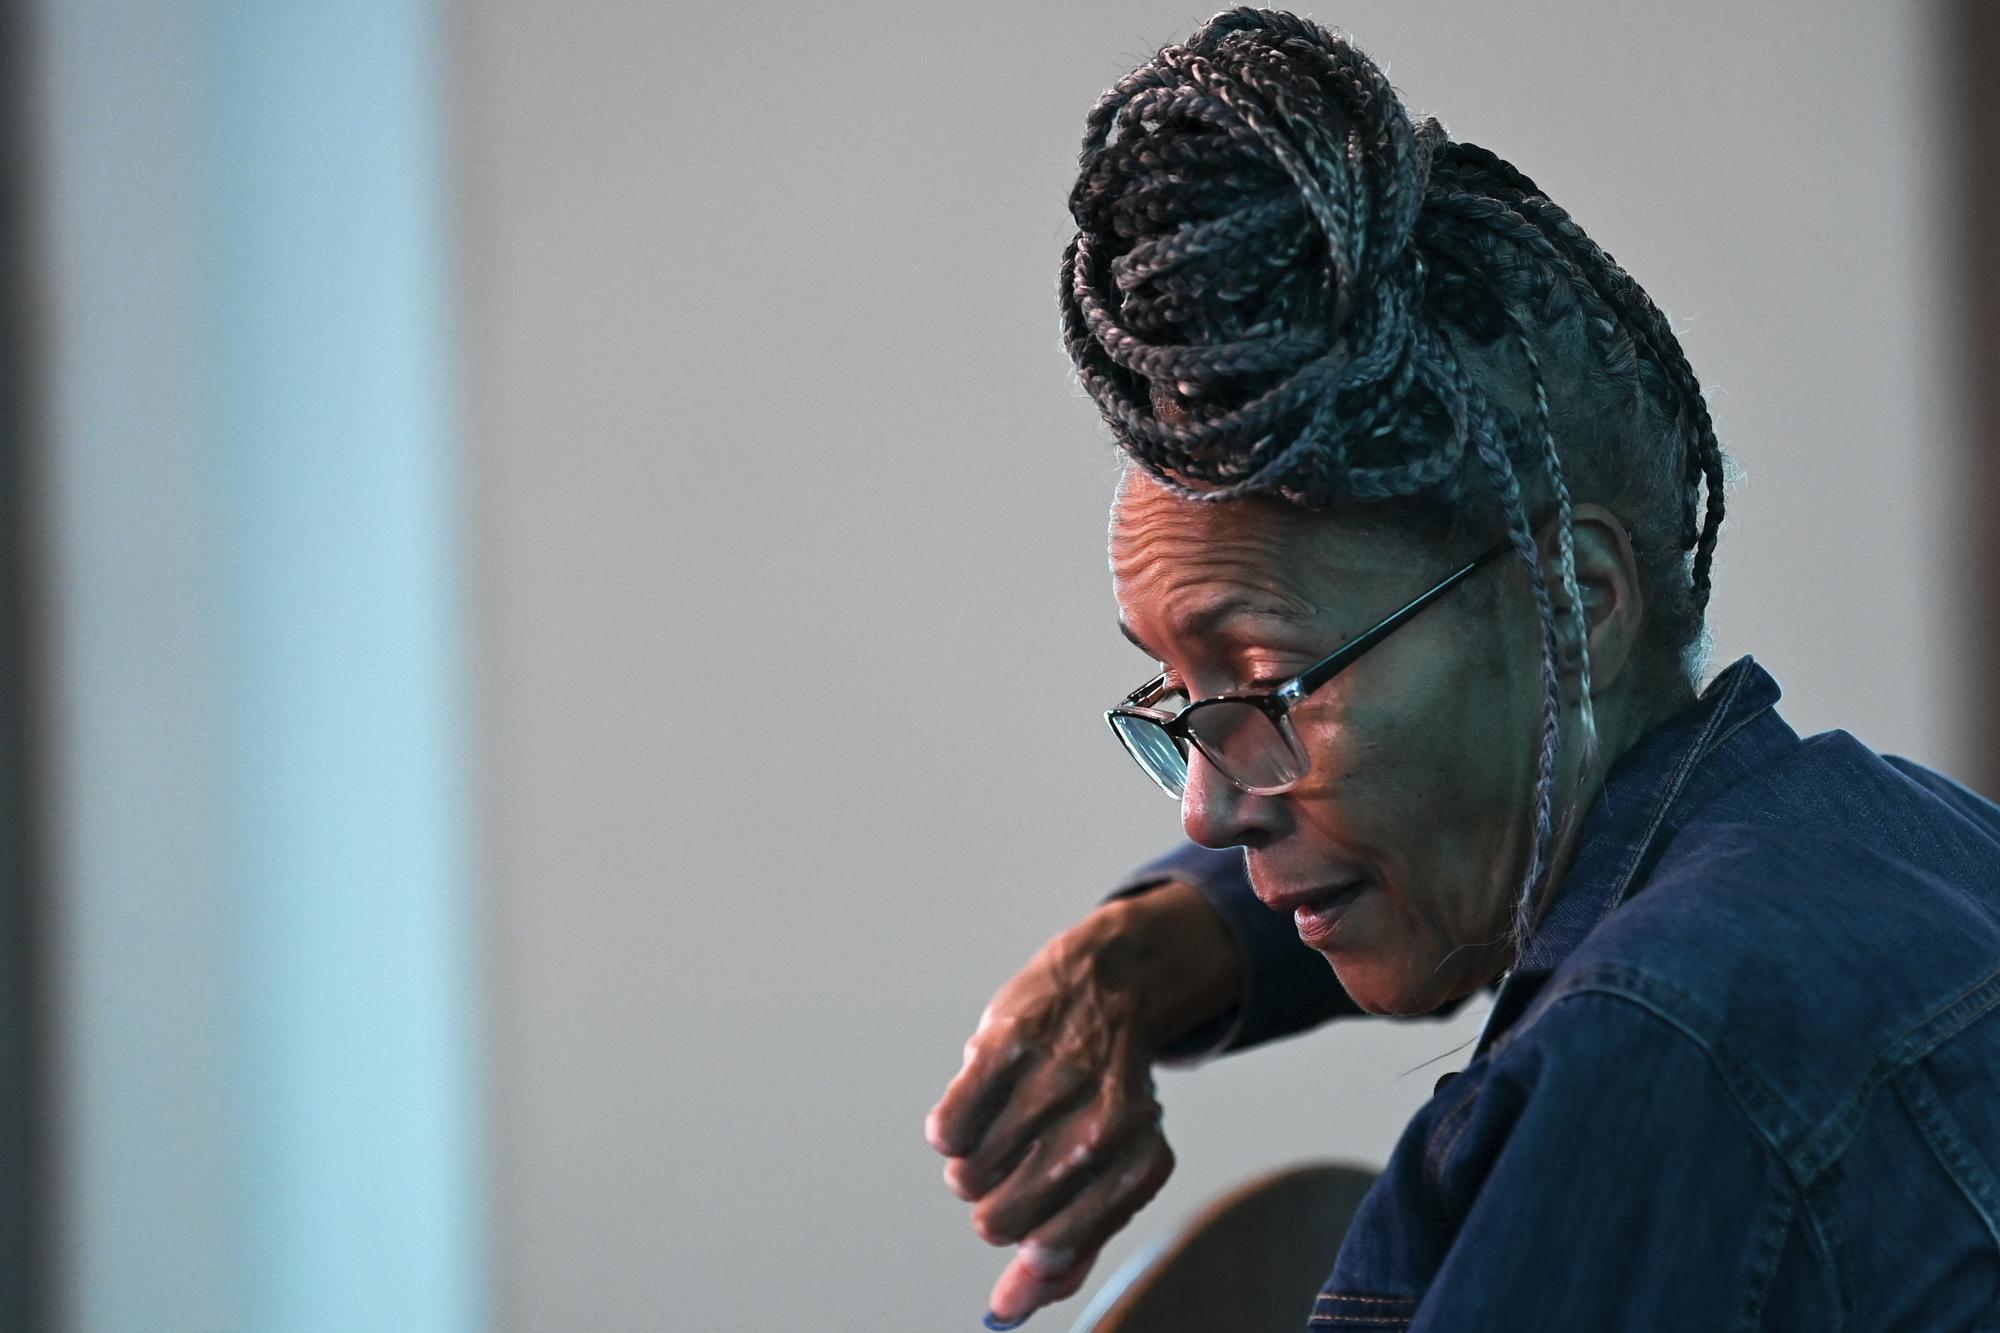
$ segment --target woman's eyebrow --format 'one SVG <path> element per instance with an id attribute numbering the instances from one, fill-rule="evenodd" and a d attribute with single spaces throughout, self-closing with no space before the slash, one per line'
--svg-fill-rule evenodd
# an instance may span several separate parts
<path id="1" fill-rule="evenodd" d="M 1121 618 L 1117 622 L 1120 633 L 1131 643 L 1149 656 L 1158 660 L 1158 656 L 1143 642 L 1129 624 Z"/>
<path id="2" fill-rule="evenodd" d="M 1313 618 L 1299 607 L 1284 602 L 1227 597 L 1203 606 L 1177 621 L 1176 632 L 1184 636 L 1195 636 L 1218 632 L 1221 625 L 1232 618 L 1245 615 L 1265 617 L 1292 625 L 1310 624 Z M 1131 626 L 1121 618 L 1118 623 L 1119 630 L 1131 643 L 1157 660 L 1162 660 L 1139 636 Z"/>
<path id="3" fill-rule="evenodd" d="M 1231 620 L 1242 618 L 1270 619 L 1288 625 L 1310 624 L 1313 618 L 1305 609 L 1283 601 L 1232 595 L 1207 603 L 1176 619 L 1175 628 L 1180 635 L 1191 637 L 1226 633 L 1224 626 Z"/>

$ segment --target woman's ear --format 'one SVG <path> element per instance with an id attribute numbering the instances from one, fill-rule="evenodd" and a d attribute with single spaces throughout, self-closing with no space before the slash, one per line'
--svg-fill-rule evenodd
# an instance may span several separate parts
<path id="1" fill-rule="evenodd" d="M 1612 511 L 1592 501 L 1572 508 L 1572 538 L 1576 579 L 1588 641 L 1592 696 L 1599 696 L 1631 666 L 1644 618 L 1644 602 L 1638 586 L 1636 560 L 1624 523 Z M 1562 580 L 1558 536 L 1552 523 L 1543 540 L 1544 568 L 1555 610 L 1559 662 L 1567 676 L 1580 667 L 1574 618 Z"/>

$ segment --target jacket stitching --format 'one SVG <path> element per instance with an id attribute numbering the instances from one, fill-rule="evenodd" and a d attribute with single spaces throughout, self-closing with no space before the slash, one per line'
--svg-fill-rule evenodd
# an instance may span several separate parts
<path id="1" fill-rule="evenodd" d="M 1733 679 L 1708 716 L 1695 740 L 1683 753 L 1672 777 L 1661 793 L 1644 834 L 1633 846 L 1627 861 L 1614 883 L 1612 892 L 1604 910 L 1605 915 L 1623 901 L 1638 870 L 1672 807 L 1695 770 L 1719 740 L 1716 733 L 1749 677 L 1745 674 Z"/>
<path id="2" fill-rule="evenodd" d="M 1837 1257 L 1842 1240 L 1837 1216 L 1822 1206 L 1826 1173 L 1850 1145 L 1876 1093 L 1886 1083 L 1906 1106 L 1929 1091 L 1900 1076 L 1943 1043 L 2000 1006 L 2000 968 L 1993 971 L 1915 1022 L 1886 1047 L 1836 1107 L 1795 1149 L 1786 1152 L 1778 1126 L 1785 1105 L 1730 1045 L 1711 1042 L 1669 1007 L 1675 1001 L 1691 1003 L 1688 996 L 1643 974 L 1601 966 L 1566 977 L 1552 1003 L 1578 995 L 1598 994 L 1626 999 L 1683 1034 L 1708 1057 L 1741 1114 L 1775 1157 L 1796 1194 L 1810 1243 L 1819 1260 L 1837 1331 L 1858 1310 L 1851 1275 Z M 1911 1108 L 1913 1119 L 1937 1152 L 1945 1152 L 1939 1141 L 1960 1141 L 1947 1118 L 1927 1122 Z M 1987 1187 L 1985 1203 L 1973 1200 L 1984 1222 L 2000 1242 L 2000 1189 Z M 1970 1195 L 1970 1186 L 1954 1172 L 1954 1181 Z M 1939 1117 L 1948 1114 L 1939 1102 Z"/>
<path id="3" fill-rule="evenodd" d="M 1733 1051 L 1715 1045 L 1689 1026 L 1660 999 L 1643 992 L 1649 988 L 1677 997 L 1680 993 L 1640 975 L 1607 968 L 1591 968 L 1567 980 L 1541 1010 L 1575 997 L 1596 995 L 1629 1003 L 1688 1040 L 1714 1069 L 1719 1084 L 1740 1119 L 1776 1170 L 1768 1198 L 1752 1231 L 1752 1263 L 1737 1324 L 1739 1329 L 1755 1330 L 1794 1210 L 1801 1205 L 1816 1233 L 1821 1229 L 1806 1190 L 1763 1114 L 1776 1114 L 1781 1104 Z M 1834 1259 L 1831 1245 L 1819 1245 L 1822 1266 L 1838 1302 L 1846 1299 L 1844 1277 Z M 1768 1272 L 1759 1269 L 1768 1250 Z"/>
<path id="4" fill-rule="evenodd" d="M 1472 1106 L 1481 1088 L 1479 1083 L 1465 1089 L 1458 1102 L 1443 1114 L 1429 1136 L 1426 1148 L 1426 1176 L 1441 1195 L 1444 1191 L 1444 1167 L 1452 1150 L 1470 1122 Z"/>
<path id="5" fill-rule="evenodd" d="M 1702 1052 L 1746 1126 L 1800 1188 L 1804 1187 L 1767 1115 L 1777 1115 L 1782 1105 L 1732 1050 L 1711 1042 L 1663 1003 L 1667 996 L 1683 998 L 1678 991 L 1641 976 L 1607 968 L 1587 969 L 1568 981 L 1552 1004 L 1582 996 L 1595 995 L 1622 1000 L 1650 1014 L 1681 1035 Z"/>
<path id="6" fill-rule="evenodd" d="M 1996 1243 L 2000 1245 L 2000 1204 L 1990 1174 L 1920 1070 L 1912 1069 L 1892 1083 L 1892 1089 L 1917 1126 L 1942 1167 L 1979 1216 Z"/>
<path id="7" fill-rule="evenodd" d="M 1739 1333 L 1754 1333 L 1761 1322 L 1765 1303 L 1782 1257 L 1785 1239 L 1790 1230 L 1798 1194 L 1781 1166 L 1766 1188 L 1764 1202 L 1752 1231 L 1746 1285 L 1736 1324 Z"/>
<path id="8" fill-rule="evenodd" d="M 1808 1180 L 1827 1168 L 1845 1149 L 1864 1118 L 1867 1105 L 1881 1085 L 2000 1004 L 2000 969 L 1995 970 L 1915 1023 L 1898 1038 L 1890 1042 L 1842 1100 L 1835 1112 L 1797 1151 L 1798 1168 Z"/>
<path id="9" fill-rule="evenodd" d="M 1786 1161 L 1801 1188 L 1810 1184 L 1846 1150 L 1879 1086 L 2000 1005 L 2000 969 L 1995 969 L 1921 1018 L 1888 1044 L 1828 1115 L 1809 1128 L 1801 1125 L 1796 1146 L 1786 1149 L 1780 1122 L 1789 1119 L 1784 1102 L 1730 1046 L 1712 1042 L 1676 1013 L 1676 1004 L 1694 1008 L 1692 997 L 1646 974 L 1621 967 L 1595 966 L 1564 977 L 1541 1008 L 1578 994 L 1597 993 L 1622 996 L 1659 1016 L 1707 1052 L 1759 1132 Z"/>
<path id="10" fill-rule="evenodd" d="M 1469 1125 L 1471 1118 L 1468 1101 L 1466 1105 L 1467 1113 L 1455 1116 L 1450 1123 L 1451 1132 L 1445 1136 L 1443 1124 L 1433 1138 L 1428 1173 L 1431 1177 L 1433 1185 L 1440 1195 L 1448 1195 L 1445 1179 L 1445 1168 L 1453 1151 Z"/>
<path id="11" fill-rule="evenodd" d="M 1885 1059 L 1892 1055 L 1904 1064 L 1913 1063 L 2000 1004 L 2000 968 L 1996 968 L 1917 1022 L 1886 1049 Z"/>
<path id="12" fill-rule="evenodd" d="M 1837 1258 L 1845 1240 L 1837 1207 L 1823 1208 L 1816 1205 L 1816 1197 L 1830 1192 L 1824 1182 L 1816 1182 L 1803 1196 L 1804 1212 L 1821 1259 L 1828 1299 L 1834 1317 L 1834 1327 L 1828 1333 L 1838 1333 L 1857 1308 L 1849 1275 Z"/>

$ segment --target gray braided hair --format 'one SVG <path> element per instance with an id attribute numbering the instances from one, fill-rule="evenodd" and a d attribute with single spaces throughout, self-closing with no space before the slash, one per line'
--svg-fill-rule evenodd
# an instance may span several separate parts
<path id="1" fill-rule="evenodd" d="M 1344 39 L 1290 13 L 1242 8 L 1225 11 L 1121 80 L 1089 113 L 1070 210 L 1079 230 L 1063 255 L 1060 296 L 1065 343 L 1081 382 L 1129 459 L 1178 494 L 1208 502 L 1266 493 L 1310 509 L 1359 501 L 1415 533 L 1464 550 L 1502 523 L 1526 569 L 1541 626 L 1543 707 L 1529 859 L 1511 929 L 1524 939 L 1550 864 L 1561 701 L 1556 615 L 1535 545 L 1535 515 L 1555 518 L 1560 577 L 1577 652 L 1584 773 L 1596 757 L 1584 610 L 1575 580 L 1571 492 L 1603 502 L 1628 524 L 1649 616 L 1640 655 L 1667 678 L 1692 685 L 1723 502 L 1724 460 L 1699 386 L 1666 319 L 1642 289 L 1522 172 L 1482 147 L 1450 140 L 1438 120 L 1413 121 L 1379 68 Z"/>

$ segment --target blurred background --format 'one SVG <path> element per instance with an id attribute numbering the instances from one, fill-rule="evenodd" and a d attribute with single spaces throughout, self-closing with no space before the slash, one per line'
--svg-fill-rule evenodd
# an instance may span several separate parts
<path id="1" fill-rule="evenodd" d="M 1059 347 L 1053 291 L 1081 122 L 1102 89 L 1209 12 L 1140 2 L 710 8 L 587 0 L 32 0 L 0 10 L 5 169 L 0 175 L 0 981 L 0 1310 L 12 1328 L 127 1331 L 975 1329 L 1003 1256 L 978 1242 L 920 1131 L 987 996 L 1033 948 L 1178 835 L 1174 809 L 1129 768 L 1099 717 L 1146 665 L 1116 634 L 1101 542 L 1116 460 Z M 1674 320 L 1738 467 L 1716 573 L 1713 670 L 1751 651 L 1779 677 L 1800 731 L 1840 727 L 1999 793 L 2000 531 L 2000 264 L 1999 20 L 1980 2 L 1352 4 L 1308 10 L 1383 62 L 1411 105 L 1522 166 L 1636 275 Z M 1140 1244 L 1248 1174 L 1310 1156 L 1377 1164 L 1481 1019 L 1355 1022 L 1162 1081 L 1177 1177 L 1102 1260 L 1093 1287 Z"/>

